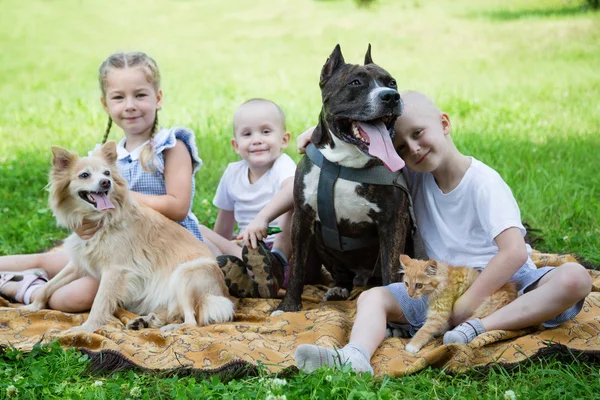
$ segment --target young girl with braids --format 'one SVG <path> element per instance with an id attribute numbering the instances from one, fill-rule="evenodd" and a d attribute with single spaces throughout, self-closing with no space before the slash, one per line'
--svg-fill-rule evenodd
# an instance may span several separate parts
<path id="1" fill-rule="evenodd" d="M 159 129 L 157 114 L 162 105 L 162 92 L 160 88 L 160 74 L 156 62 L 146 54 L 139 52 L 114 53 L 102 63 L 99 70 L 99 78 L 102 95 L 101 100 L 103 107 L 108 114 L 108 123 L 102 142 L 107 142 L 113 123 L 123 130 L 125 136 L 117 146 L 117 164 L 120 174 L 129 182 L 128 187 L 137 201 L 148 206 L 179 223 L 194 234 L 198 239 L 202 240 L 198 222 L 191 210 L 191 205 L 195 187 L 193 176 L 202 163 L 198 156 L 193 132 L 186 128 Z M 68 257 L 64 250 L 39 254 L 19 255 L 0 257 L 0 292 L 4 297 L 28 304 L 35 299 L 37 290 L 67 265 Z M 48 302 L 50 308 L 67 312 L 82 312 L 90 309 L 98 287 L 98 281 L 88 276 L 71 283 L 55 292 Z M 98 228 L 94 223 L 84 223 L 76 233 L 84 239 L 91 238 Z"/>

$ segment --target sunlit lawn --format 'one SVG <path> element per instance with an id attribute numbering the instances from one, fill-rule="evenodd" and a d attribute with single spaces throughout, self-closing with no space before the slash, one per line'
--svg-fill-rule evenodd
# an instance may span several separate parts
<path id="1" fill-rule="evenodd" d="M 216 215 L 211 202 L 219 178 L 227 163 L 237 159 L 230 147 L 231 117 L 235 107 L 248 98 L 266 97 L 280 104 L 287 114 L 288 128 L 295 136 L 316 121 L 320 109 L 319 70 L 336 43 L 340 43 L 347 62 L 361 62 L 368 43 L 372 43 L 374 60 L 393 74 L 401 88 L 426 91 L 451 117 L 457 146 L 498 170 L 514 191 L 524 220 L 541 231 L 544 240 L 536 245 L 540 250 L 574 253 L 592 263 L 600 264 L 600 73 L 600 13 L 583 12 L 578 1 L 563 0 L 449 1 L 399 0 L 377 1 L 372 8 L 358 8 L 352 0 L 244 1 L 171 1 L 1 0 L 0 13 L 0 255 L 38 251 L 66 235 L 56 227 L 47 205 L 46 186 L 51 144 L 59 144 L 84 154 L 100 140 L 107 119 L 100 105 L 96 68 L 113 51 L 139 49 L 151 54 L 161 66 L 166 105 L 159 115 L 164 126 L 181 125 L 194 129 L 204 166 L 197 175 L 197 189 L 193 210 L 209 226 Z M 336 373 L 333 385 L 351 383 L 381 397 L 461 398 L 502 396 L 509 389 L 528 398 L 589 398 L 586 391 L 599 389 L 597 370 L 581 362 L 532 363 L 515 373 L 501 370 L 453 378 L 433 369 L 402 380 L 372 382 Z M 6 395 L 7 379 L 19 375 L 27 377 L 14 384 L 33 397 L 51 397 L 41 392 L 43 386 L 55 387 L 67 379 L 81 396 L 114 398 L 108 384 L 91 388 L 95 380 L 111 379 L 130 386 L 157 387 L 167 397 L 171 391 L 202 390 L 206 398 L 216 386 L 128 374 L 114 378 L 80 375 L 78 353 L 56 352 L 53 356 L 36 356 L 30 364 L 5 355 L 0 362 L 5 375 L 0 380 L 0 398 Z M 324 379 L 326 372 L 316 377 L 299 376 L 289 383 L 288 399 L 307 396 L 316 379 Z M 233 382 L 244 390 L 221 389 L 234 398 L 261 392 L 259 380 Z M 31 365 L 53 357 L 64 359 L 66 375 L 59 375 L 55 361 L 40 372 Z M 536 396 L 518 391 L 540 375 Z M 350 392 L 338 388 L 330 397 L 346 398 Z M 587 377 L 592 386 L 576 386 L 577 377 Z M 557 386 L 545 385 L 542 378 L 547 375 L 561 384 Z M 288 152 L 298 160 L 293 144 Z M 459 392 L 447 392 L 447 386 L 455 386 Z M 111 138 L 121 139 L 117 128 Z"/>

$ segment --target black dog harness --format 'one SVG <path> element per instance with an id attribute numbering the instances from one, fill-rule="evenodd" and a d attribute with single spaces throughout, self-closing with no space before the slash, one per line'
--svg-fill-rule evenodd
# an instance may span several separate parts
<path id="1" fill-rule="evenodd" d="M 382 165 L 362 168 L 354 168 L 341 166 L 326 159 L 318 149 L 311 143 L 306 148 L 306 154 L 312 163 L 320 168 L 317 198 L 318 215 L 321 222 L 320 227 L 324 242 L 329 247 L 341 251 L 348 251 L 368 247 L 378 242 L 378 237 L 369 234 L 354 238 L 342 236 L 338 232 L 334 204 L 334 186 L 337 179 L 341 179 L 361 183 L 377 185 L 394 186 L 399 188 L 407 194 L 409 201 L 409 213 L 412 225 L 411 234 L 414 246 L 415 258 L 425 257 L 424 247 L 416 226 L 412 201 L 405 177 L 401 171 L 392 172 Z"/>

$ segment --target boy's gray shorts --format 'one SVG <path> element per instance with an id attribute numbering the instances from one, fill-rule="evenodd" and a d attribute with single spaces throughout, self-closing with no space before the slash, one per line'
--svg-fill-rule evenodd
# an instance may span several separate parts
<path id="1" fill-rule="evenodd" d="M 426 320 L 428 304 L 427 296 L 419 299 L 414 299 L 408 296 L 404 282 L 399 282 L 385 286 L 396 299 L 402 308 L 405 317 L 409 323 L 409 332 L 413 336 L 419 328 L 423 326 Z M 529 291 L 530 287 L 537 282 L 547 273 L 556 267 L 545 267 L 534 269 L 524 266 L 513 275 L 510 282 L 514 282 L 518 285 L 519 295 Z M 585 299 L 583 299 L 557 316 L 541 324 L 547 328 L 553 328 L 575 317 L 581 311 Z M 400 324 L 389 323 L 390 326 L 396 327 Z"/>

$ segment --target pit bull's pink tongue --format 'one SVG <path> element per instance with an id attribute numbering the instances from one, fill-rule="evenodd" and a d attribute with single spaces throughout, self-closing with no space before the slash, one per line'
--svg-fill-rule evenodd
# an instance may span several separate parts
<path id="1" fill-rule="evenodd" d="M 115 207 L 104 193 L 90 193 L 91 197 L 93 198 L 96 203 L 96 208 L 101 211 L 108 209 L 114 209 Z"/>
<path id="2" fill-rule="evenodd" d="M 369 136 L 370 145 L 369 146 L 369 154 L 378 158 L 383 161 L 386 166 L 389 170 L 394 172 L 399 170 L 405 166 L 405 162 L 400 157 L 395 150 L 387 129 L 383 122 L 380 121 L 374 124 L 368 124 L 363 122 L 359 122 L 360 129 Z"/>

